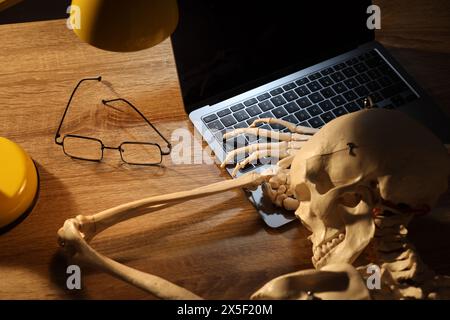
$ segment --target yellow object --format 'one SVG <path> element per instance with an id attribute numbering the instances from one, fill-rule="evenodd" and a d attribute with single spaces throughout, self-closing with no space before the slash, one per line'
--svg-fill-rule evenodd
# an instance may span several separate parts
<path id="1" fill-rule="evenodd" d="M 142 50 L 153 46 L 161 42 L 171 35 L 178 23 L 178 9 L 177 0 L 72 0 L 72 6 L 70 12 L 70 24 L 74 31 L 81 40 L 101 49 L 119 52 L 126 52 Z"/>
<path id="2" fill-rule="evenodd" d="M 29 156 L 20 146 L 5 138 L 0 137 L 0 228 L 7 226 L 15 221 L 32 207 L 38 190 L 38 177 L 36 168 L 32 160 Z"/>

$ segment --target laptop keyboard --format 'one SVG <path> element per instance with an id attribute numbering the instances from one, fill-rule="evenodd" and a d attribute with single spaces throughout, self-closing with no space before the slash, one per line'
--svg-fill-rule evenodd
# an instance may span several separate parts
<path id="1" fill-rule="evenodd" d="M 260 142 L 256 137 L 242 137 L 232 142 L 223 141 L 223 133 L 239 128 L 246 128 L 259 118 L 278 118 L 298 125 L 319 128 L 337 117 L 362 109 L 364 100 L 367 96 L 371 97 L 375 107 L 393 109 L 418 98 L 395 72 L 374 49 L 358 56 L 339 63 L 280 86 L 237 104 L 225 108 L 217 112 L 202 117 L 202 121 L 213 132 L 216 139 L 223 145 L 226 152 L 241 146 Z M 287 128 L 274 124 L 265 124 L 260 126 L 262 128 L 287 132 Z M 261 163 L 248 165 L 243 171 L 250 170 Z"/>

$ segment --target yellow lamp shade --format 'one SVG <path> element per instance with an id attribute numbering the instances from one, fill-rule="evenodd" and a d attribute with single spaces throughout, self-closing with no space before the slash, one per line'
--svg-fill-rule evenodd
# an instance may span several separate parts
<path id="1" fill-rule="evenodd" d="M 29 156 L 20 146 L 5 138 L 0 137 L 0 230 L 18 220 L 23 215 L 30 211 L 35 201 L 38 189 L 38 176 L 36 168 L 33 161 Z"/>
<path id="2" fill-rule="evenodd" d="M 81 40 L 98 48 L 110 51 L 121 52 L 137 51 L 151 47 L 161 42 L 170 36 L 177 26 L 178 20 L 178 8 L 176 0 L 72 0 L 72 5 L 70 13 L 70 25 Z"/>

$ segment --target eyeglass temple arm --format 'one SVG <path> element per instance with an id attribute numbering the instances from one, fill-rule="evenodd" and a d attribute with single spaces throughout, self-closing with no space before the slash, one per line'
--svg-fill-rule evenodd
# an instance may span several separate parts
<path id="1" fill-rule="evenodd" d="M 101 75 L 97 77 L 91 78 L 85 78 L 80 80 L 72 92 L 66 107 L 59 125 L 57 131 L 55 135 L 55 143 L 59 145 L 63 145 L 61 141 L 58 141 L 58 138 L 60 138 L 60 131 L 65 118 L 72 100 L 77 90 L 81 84 L 85 81 L 93 81 L 91 80 L 101 81 L 102 79 Z"/>
<path id="2" fill-rule="evenodd" d="M 103 105 L 108 105 L 108 103 L 119 101 L 121 101 L 127 104 L 131 107 L 148 123 L 157 133 L 167 144 L 169 151 L 161 151 L 163 155 L 168 155 L 171 153 L 172 147 L 171 143 L 167 140 L 153 124 L 129 101 L 123 98 L 119 98 L 115 99 L 107 100 L 102 100 Z"/>

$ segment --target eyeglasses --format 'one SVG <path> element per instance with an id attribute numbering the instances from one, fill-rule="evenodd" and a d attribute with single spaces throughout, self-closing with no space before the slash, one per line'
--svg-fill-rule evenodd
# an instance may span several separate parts
<path id="1" fill-rule="evenodd" d="M 65 118 L 72 100 L 79 86 L 85 81 L 101 81 L 102 77 L 88 78 L 80 80 L 74 89 L 69 99 L 55 136 L 55 143 L 63 147 L 63 152 L 68 156 L 75 159 L 100 162 L 103 158 L 105 149 L 114 150 L 118 150 L 120 154 L 122 161 L 131 165 L 157 165 L 161 164 L 163 156 L 170 154 L 172 147 L 170 143 L 144 115 L 130 102 L 122 98 L 107 100 L 101 100 L 106 107 L 111 103 L 120 101 L 125 103 L 138 113 L 144 120 L 167 144 L 167 150 L 163 151 L 159 144 L 150 142 L 135 142 L 127 141 L 123 142 L 117 147 L 106 146 L 101 140 L 96 138 L 72 134 L 65 135 L 61 138 L 60 132 Z"/>

